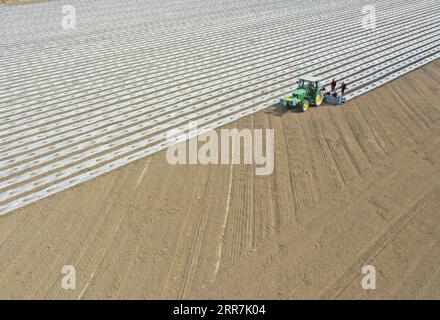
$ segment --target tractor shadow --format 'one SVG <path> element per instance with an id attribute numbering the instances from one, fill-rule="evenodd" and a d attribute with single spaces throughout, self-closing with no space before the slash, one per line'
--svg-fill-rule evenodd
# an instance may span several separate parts
<path id="1" fill-rule="evenodd" d="M 310 107 L 308 111 L 304 112 L 302 112 L 296 109 L 291 108 L 287 108 L 287 107 L 279 103 L 277 103 L 270 106 L 264 110 L 265 114 L 271 115 L 279 117 L 283 117 L 286 114 L 305 114 L 311 112 L 315 112 L 320 109 L 334 108 L 337 107 L 332 105 L 326 104 L 322 104 L 321 106 L 317 107 Z"/>
<path id="2" fill-rule="evenodd" d="M 279 103 L 277 103 L 270 106 L 264 111 L 267 114 L 276 116 L 281 117 L 285 114 L 288 113 L 303 113 L 299 111 L 292 108 L 288 108 L 285 106 Z"/>

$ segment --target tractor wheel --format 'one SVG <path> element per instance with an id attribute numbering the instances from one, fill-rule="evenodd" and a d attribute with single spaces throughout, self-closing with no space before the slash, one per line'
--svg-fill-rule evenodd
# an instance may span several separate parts
<path id="1" fill-rule="evenodd" d="M 324 96 L 322 92 L 320 92 L 316 95 L 315 102 L 315 106 L 320 106 L 322 103 L 324 99 Z"/>
<path id="2" fill-rule="evenodd" d="M 302 104 L 301 105 L 300 110 L 303 112 L 307 111 L 309 107 L 309 102 L 308 100 L 304 100 Z"/>

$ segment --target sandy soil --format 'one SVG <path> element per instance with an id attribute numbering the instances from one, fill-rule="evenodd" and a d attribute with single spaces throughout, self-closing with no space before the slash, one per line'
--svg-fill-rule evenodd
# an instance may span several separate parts
<path id="1" fill-rule="evenodd" d="M 161 152 L 0 218 L 0 298 L 96 299 L 101 298 L 229 298 L 440 298 L 440 238 L 440 106 L 438 93 L 440 86 L 440 60 L 338 108 L 325 106 L 303 114 L 290 112 L 276 106 L 240 120 L 229 127 L 275 129 L 275 172 L 270 176 L 255 176 L 255 167 L 247 165 L 199 165 L 173 166 L 166 163 L 165 152 Z M 377 271 L 377 290 L 366 291 L 361 288 L 361 267 L 367 264 L 374 265 Z M 67 264 L 76 266 L 77 290 L 61 289 L 61 268 Z"/>
<path id="2" fill-rule="evenodd" d="M 0 0 L 0 4 L 7 4 L 11 5 L 20 4 L 29 4 L 34 3 L 45 2 L 49 0 Z"/>

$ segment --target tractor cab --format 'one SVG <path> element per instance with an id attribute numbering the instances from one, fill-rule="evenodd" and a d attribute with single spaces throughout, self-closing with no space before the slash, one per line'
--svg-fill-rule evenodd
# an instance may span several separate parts
<path id="1" fill-rule="evenodd" d="M 298 84 L 297 90 L 298 89 L 305 89 L 309 95 L 313 95 L 317 90 L 320 90 L 320 80 L 317 78 L 309 76 L 304 76 L 299 78 L 297 82 Z"/>

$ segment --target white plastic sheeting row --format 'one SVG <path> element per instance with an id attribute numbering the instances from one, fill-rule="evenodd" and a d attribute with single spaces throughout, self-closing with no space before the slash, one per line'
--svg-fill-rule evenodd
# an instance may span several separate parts
<path id="1" fill-rule="evenodd" d="M 1 35 L 0 94 L 0 215 L 163 149 L 171 143 L 165 139 L 169 130 L 197 120 L 200 134 L 275 104 L 280 95 L 288 93 L 296 76 L 306 73 L 317 75 L 327 83 L 334 77 L 348 80 L 350 90 L 346 98 L 352 99 L 438 58 L 440 53 L 440 4 L 431 0 L 406 1 L 400 0 L 366 1 L 360 0 L 318 1 L 312 6 L 305 6 L 306 1 L 281 1 L 271 2 L 259 0 L 227 1 L 180 1 L 174 3 L 183 10 L 169 12 L 172 2 L 128 1 L 122 5 L 119 1 L 101 0 L 92 3 L 74 2 L 78 9 L 78 19 L 82 19 L 75 32 L 67 33 L 55 21 L 63 1 L 31 6 L 21 10 L 0 7 L 0 17 L 10 24 L 6 33 Z M 362 29 L 362 7 L 376 5 L 377 27 L 371 30 Z M 36 20 L 43 24 L 33 28 Z M 17 29 L 10 31 L 15 22 Z"/>

